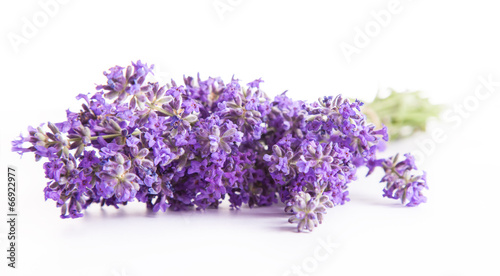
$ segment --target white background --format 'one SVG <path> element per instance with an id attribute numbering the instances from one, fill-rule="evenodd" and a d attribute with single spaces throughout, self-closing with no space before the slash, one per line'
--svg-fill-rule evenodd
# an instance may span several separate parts
<path id="1" fill-rule="evenodd" d="M 0 167 L 2 171 L 0 183 L 6 183 L 6 168 L 10 163 L 19 169 L 18 204 L 18 270 L 7 269 L 6 258 L 7 224 L 0 223 L 0 275 L 220 275 L 292 275 L 294 265 L 308 275 L 500 275 L 499 260 L 500 237 L 498 196 L 500 192 L 498 176 L 500 87 L 479 90 L 486 99 L 478 100 L 474 93 L 482 77 L 500 81 L 499 6 L 496 1 L 400 1 L 396 12 L 378 32 L 372 15 L 388 8 L 389 1 L 215 1 L 71 1 L 60 5 L 44 23 L 44 10 L 38 1 L 2 1 L 0 8 L 1 32 Z M 46 182 L 41 164 L 28 155 L 22 158 L 10 152 L 10 142 L 30 125 L 63 120 L 67 108 L 78 110 L 77 94 L 94 91 L 94 84 L 106 81 L 101 72 L 115 65 L 125 66 L 138 59 L 158 66 L 157 76 L 164 81 L 173 78 L 181 83 L 182 75 L 220 76 L 227 80 L 234 74 L 245 83 L 262 76 L 263 87 L 271 97 L 286 90 L 295 99 L 313 100 L 322 95 L 342 94 L 370 101 L 380 89 L 421 90 L 434 102 L 448 104 L 448 120 L 432 123 L 428 132 L 412 139 L 390 144 L 387 153 L 417 151 L 423 156 L 420 166 L 428 171 L 428 203 L 415 208 L 401 207 L 398 202 L 382 198 L 378 174 L 365 179 L 361 170 L 359 180 L 351 185 L 351 203 L 330 210 L 323 225 L 310 234 L 297 234 L 282 211 L 283 206 L 231 211 L 226 203 L 218 210 L 148 214 L 142 205 L 132 204 L 118 210 L 91 206 L 82 220 L 61 220 L 53 201 L 44 202 L 42 191 Z M 373 35 L 348 61 L 340 46 L 343 42 L 355 47 L 356 27 L 364 31 L 368 24 Z M 27 23 L 23 18 L 40 26 L 17 45 L 11 42 L 12 36 L 23 37 L 22 29 Z M 0 211 L 6 212 L 6 184 L 0 190 Z M 457 104 L 465 104 L 469 109 L 460 116 L 453 108 Z M 222 14 L 213 4 L 233 6 Z M 329 241 L 335 245 L 329 254 L 321 245 Z M 439 139 L 431 140 L 434 132 L 443 132 Z"/>

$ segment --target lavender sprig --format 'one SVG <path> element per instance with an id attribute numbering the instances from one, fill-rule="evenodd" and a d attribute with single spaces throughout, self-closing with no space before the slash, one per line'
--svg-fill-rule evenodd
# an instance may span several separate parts
<path id="1" fill-rule="evenodd" d="M 413 155 L 405 154 L 405 160 L 399 161 L 399 153 L 393 157 L 372 161 L 368 166 L 370 169 L 368 174 L 372 173 L 375 167 L 380 167 L 384 170 L 385 174 L 381 181 L 386 183 L 383 196 L 394 199 L 400 199 L 402 204 L 406 204 L 406 206 L 416 206 L 427 201 L 427 199 L 422 192 L 423 189 L 428 189 L 426 176 L 426 172 L 419 172 L 415 164 Z"/>

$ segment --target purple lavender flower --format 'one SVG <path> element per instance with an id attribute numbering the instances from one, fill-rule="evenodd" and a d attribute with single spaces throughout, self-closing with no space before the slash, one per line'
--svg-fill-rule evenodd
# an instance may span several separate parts
<path id="1" fill-rule="evenodd" d="M 386 182 L 386 186 L 383 191 L 384 193 L 384 197 L 395 199 L 400 199 L 402 204 L 406 204 L 406 206 L 415 206 L 426 202 L 426 198 L 423 194 L 422 189 L 428 189 L 426 176 L 425 172 L 418 173 L 417 168 L 414 162 L 414 157 L 410 154 L 405 154 L 405 160 L 398 162 L 399 158 L 399 154 L 390 158 L 378 160 L 371 163 L 370 174 L 373 170 L 373 167 L 377 166 L 382 167 L 385 172 L 385 174 L 381 181 L 382 182 Z"/>
<path id="2" fill-rule="evenodd" d="M 306 109 L 309 114 L 307 121 L 309 122 L 307 128 L 311 131 L 329 135 L 332 142 L 338 143 L 342 146 L 350 148 L 354 157 L 363 157 L 364 163 L 373 158 L 377 149 L 377 143 L 383 140 L 387 141 L 388 137 L 386 127 L 379 130 L 375 130 L 374 125 L 366 123 L 366 117 L 360 111 L 361 102 L 357 100 L 353 103 L 346 99 L 343 99 L 340 95 L 335 98 L 330 97 L 326 97 L 319 99 L 317 104 L 309 105 Z"/>
<path id="3" fill-rule="evenodd" d="M 170 126 L 169 128 L 173 136 L 177 135 L 178 132 L 182 132 L 189 131 L 191 127 L 191 123 L 198 121 L 198 116 L 194 108 L 185 110 L 183 107 L 183 102 L 180 91 L 184 91 L 182 87 L 170 88 L 166 93 L 168 95 L 174 96 L 172 100 L 162 106 L 164 107 L 155 109 L 160 112 L 160 114 L 167 117 L 164 123 Z"/>
<path id="4" fill-rule="evenodd" d="M 132 201 L 136 193 L 140 188 L 137 182 L 137 177 L 134 173 L 130 172 L 131 164 L 130 160 L 125 159 L 122 154 L 117 154 L 113 161 L 109 161 L 103 166 L 103 170 L 98 175 L 104 185 L 108 187 L 112 187 L 114 190 L 114 195 L 118 202 Z"/>
<path id="5" fill-rule="evenodd" d="M 221 122 L 218 117 L 213 117 L 203 122 L 197 132 L 198 139 L 201 145 L 201 152 L 204 154 L 213 153 L 219 150 L 222 150 L 227 153 L 231 153 L 231 145 L 239 143 L 243 140 L 241 138 L 243 134 L 236 129 L 236 125 L 230 122 L 230 121 L 220 126 Z"/>
<path id="6" fill-rule="evenodd" d="M 304 230 L 313 231 L 314 227 L 317 227 L 323 220 L 323 215 L 326 214 L 326 208 L 330 208 L 333 207 L 333 203 L 329 200 L 327 196 L 323 196 L 319 195 L 313 198 L 310 194 L 301 191 L 296 194 L 292 204 L 289 209 L 295 214 L 289 219 L 290 223 L 298 222 L 297 229 L 300 232 Z"/>

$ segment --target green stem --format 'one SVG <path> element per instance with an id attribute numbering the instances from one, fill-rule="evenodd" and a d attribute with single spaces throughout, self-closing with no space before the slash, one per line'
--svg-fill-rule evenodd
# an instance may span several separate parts
<path id="1" fill-rule="evenodd" d="M 403 176 L 402 176 L 396 171 L 394 167 L 393 168 L 392 166 L 391 171 L 397 175 L 398 177 L 403 179 Z"/>
<path id="2" fill-rule="evenodd" d="M 123 136 L 119 133 L 117 134 L 111 134 L 99 136 L 94 136 L 90 137 L 90 140 L 96 140 L 100 137 L 102 137 L 104 139 L 115 138 L 121 136 Z M 136 130 L 130 135 L 138 136 L 141 132 L 140 130 Z M 80 140 L 80 138 L 75 138 L 71 139 L 68 139 L 68 142 L 74 142 Z"/>
<path id="3" fill-rule="evenodd" d="M 173 116 L 174 115 L 161 108 L 151 104 L 152 103 L 146 103 L 146 105 L 152 109 L 153 109 L 164 114 L 169 116 Z"/>

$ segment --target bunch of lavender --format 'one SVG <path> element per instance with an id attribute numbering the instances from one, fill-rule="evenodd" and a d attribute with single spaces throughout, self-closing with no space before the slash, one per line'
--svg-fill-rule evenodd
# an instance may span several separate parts
<path id="1" fill-rule="evenodd" d="M 198 209 L 217 207 L 227 196 L 232 208 L 239 208 L 244 204 L 255 206 L 269 206 L 281 200 L 292 215 L 289 222 L 297 222 L 299 231 L 311 230 L 321 222 L 326 209 L 349 201 L 347 186 L 355 178 L 357 167 L 366 166 L 372 170 L 379 165 L 387 172 L 383 179 L 388 183 L 383 195 L 393 198 L 402 198 L 403 203 L 409 200 L 408 206 L 414 206 L 426 201 L 420 190 L 426 186 L 426 177 L 413 176 L 415 167 L 409 154 L 405 161 L 375 159 L 381 140 L 387 141 L 387 128 L 375 130 L 373 125 L 367 124 L 364 116 L 360 111 L 361 101 L 351 102 L 340 97 L 325 97 L 314 103 L 292 100 L 284 93 L 271 100 L 259 87 L 260 79 L 243 86 L 234 77 L 227 85 L 219 78 L 184 78 L 184 85 L 177 85 L 174 81 L 163 86 L 145 81 L 154 68 L 139 61 L 125 68 L 117 66 L 104 73 L 107 83 L 97 86 L 97 92 L 91 95 L 80 94 L 76 98 L 84 101 L 79 112 L 67 111 L 67 121 L 28 129 L 29 135 L 13 141 L 13 151 L 20 153 L 33 152 L 37 161 L 43 159 L 46 178 L 50 180 L 44 190 L 46 199 L 53 199 L 61 209 L 61 218 L 75 218 L 83 216 L 82 211 L 93 203 L 117 207 L 138 199 L 155 212 L 169 208 L 179 210 L 194 207 Z"/>

